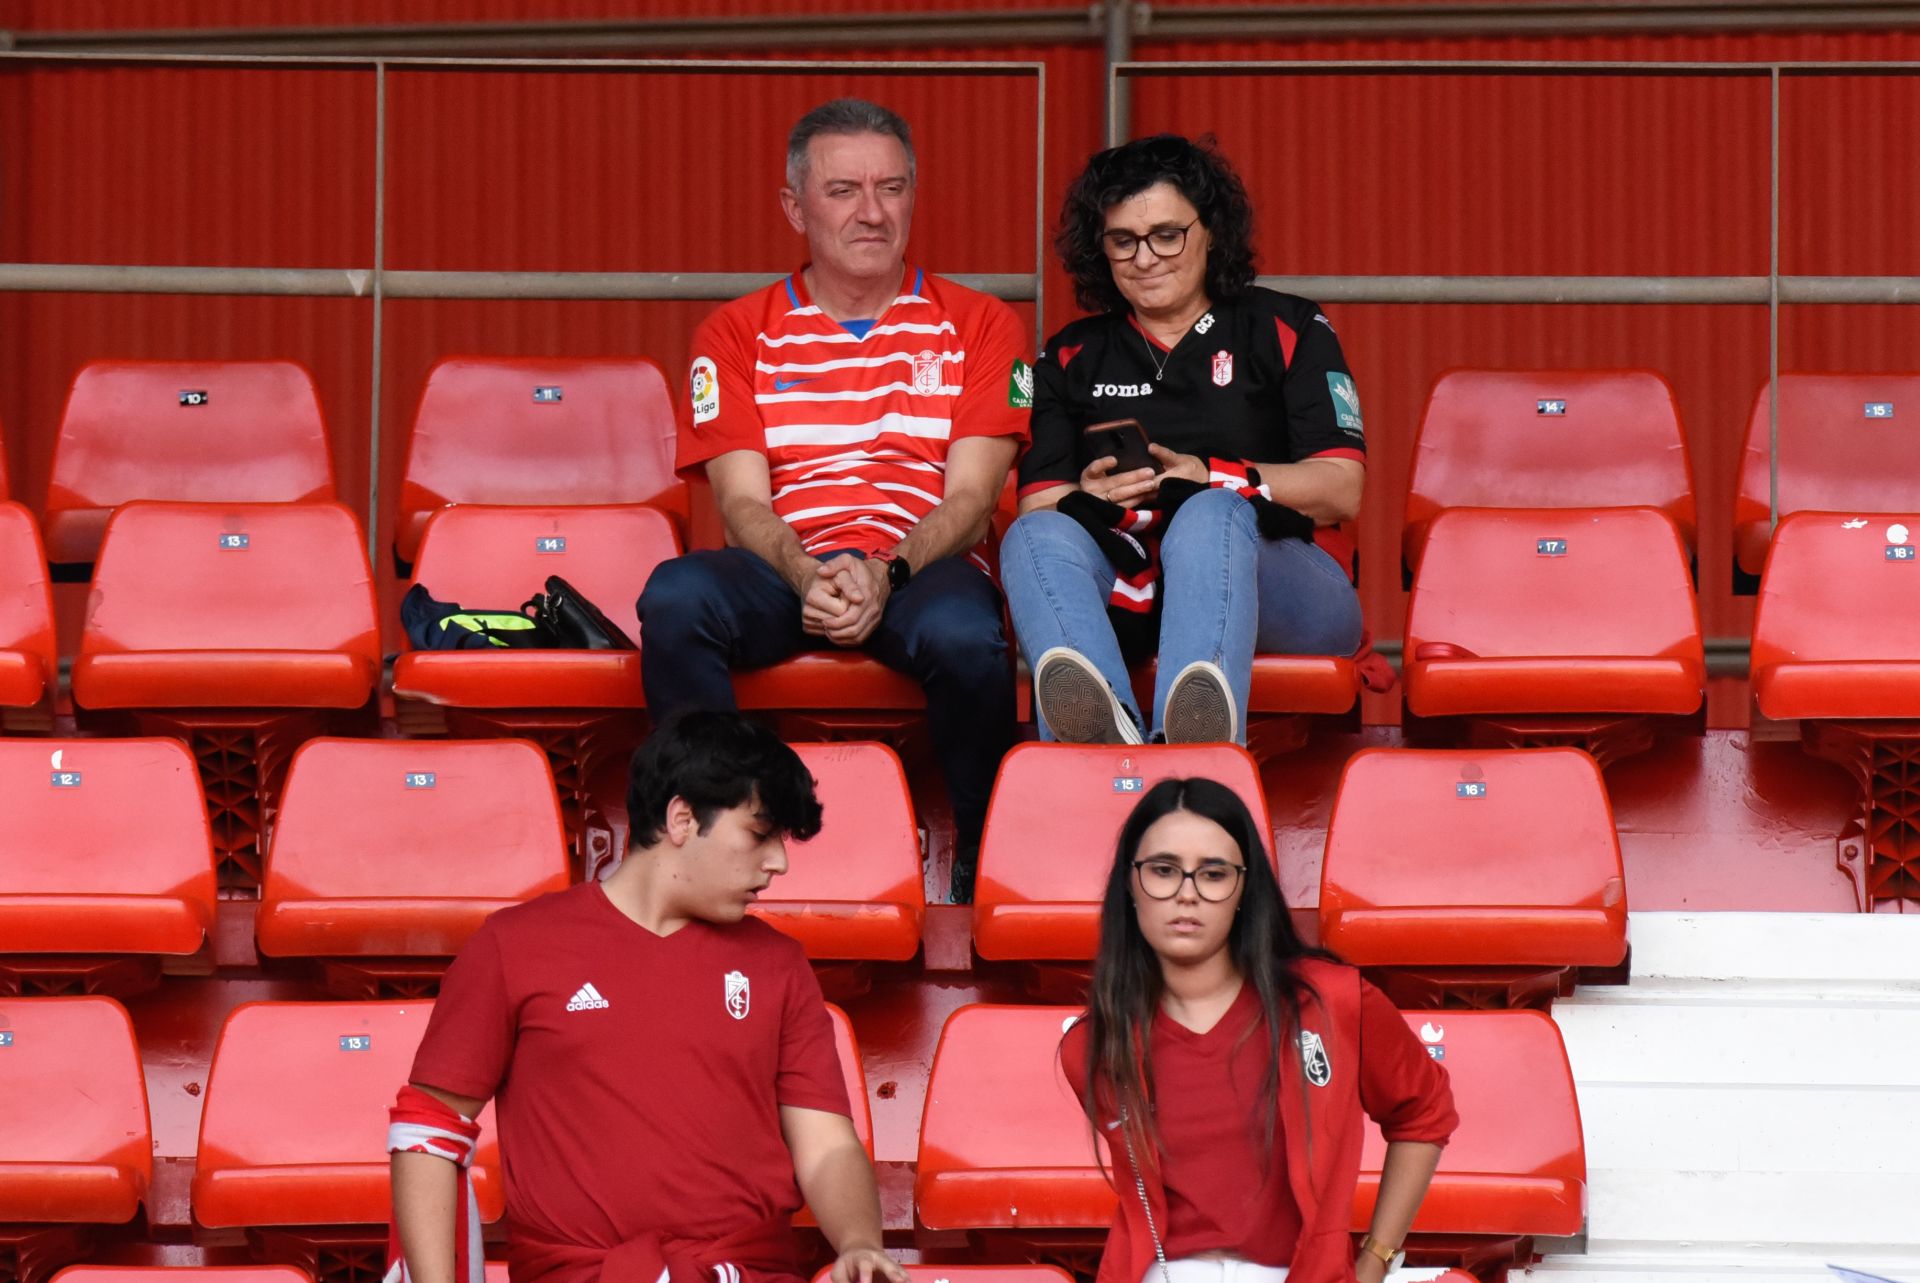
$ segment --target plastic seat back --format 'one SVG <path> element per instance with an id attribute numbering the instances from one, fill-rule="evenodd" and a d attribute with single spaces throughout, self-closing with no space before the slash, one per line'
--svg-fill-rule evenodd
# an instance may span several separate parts
<path id="1" fill-rule="evenodd" d="M 39 704 L 51 690 L 59 671 L 50 587 L 40 538 L 30 513 L 18 503 L 0 502 L 0 708 L 28 708 Z"/>
<path id="2" fill-rule="evenodd" d="M 75 701 L 86 707 L 360 707 L 366 703 L 381 667 L 372 582 L 359 524 L 346 508 L 333 503 L 230 505 L 135 502 L 120 508 L 110 520 L 97 567 L 73 682 Z"/>
<path id="3" fill-rule="evenodd" d="M 1328 832 L 1319 906 L 1322 941 L 1347 961 L 1360 966 L 1429 965 L 1456 966 L 1610 966 L 1619 963 L 1626 949 L 1627 907 L 1618 838 L 1599 767 L 1587 753 L 1571 747 L 1518 750 L 1365 749 L 1351 758 L 1343 771 Z"/>
<path id="4" fill-rule="evenodd" d="M 0 998 L 0 1222 L 126 1223 L 135 1216 L 152 1180 L 152 1143 L 144 1076 L 131 1022 L 122 1005 L 106 997 Z"/>
<path id="5" fill-rule="evenodd" d="M 313 1283 L 311 1276 L 303 1270 L 284 1265 L 166 1266 L 80 1265 L 66 1268 L 54 1275 L 52 1283 Z"/>
<path id="6" fill-rule="evenodd" d="M 559 575 L 573 585 L 637 643 L 639 626 L 634 606 L 654 567 L 679 553 L 679 543 L 670 523 L 658 510 L 641 506 L 502 507 L 461 505 L 436 512 L 421 543 L 414 577 L 438 599 L 481 608 L 512 608 L 541 590 L 548 576 Z"/>
<path id="7" fill-rule="evenodd" d="M 789 871 L 777 879 L 751 911 L 803 943 L 810 958 L 826 960 L 906 961 L 917 952 L 926 908 L 918 829 L 903 767 L 891 749 L 879 743 L 794 744 L 812 777 L 823 806 L 823 830 L 810 842 L 789 844 Z"/>
<path id="8" fill-rule="evenodd" d="M 1920 489 L 1920 441 L 1912 431 L 1920 413 L 1920 374 L 1864 373 L 1785 373 L 1779 377 L 1779 516 L 1807 510 L 1858 513 L 1893 512 L 1912 509 Z M 1762 573 L 1769 539 L 1771 411 L 1767 384 L 1760 384 L 1750 414 L 1735 505 L 1735 554 L 1739 568 L 1750 576 Z"/>
<path id="9" fill-rule="evenodd" d="M 1430 393 L 1416 442 L 1403 537 L 1406 565 L 1418 568 L 1428 528 L 1438 512 L 1451 507 L 1513 508 L 1651 506 L 1668 513 L 1689 549 L 1695 542 L 1695 502 L 1688 452 L 1677 402 L 1667 380 L 1652 370 L 1502 370 L 1460 369 L 1441 374 Z"/>
<path id="10" fill-rule="evenodd" d="M 45 516 L 47 550 L 56 564 L 93 561 L 109 514 L 116 506 L 139 499 L 197 502 L 293 502 L 334 500 L 336 492 L 324 422 L 312 375 L 292 361 L 113 361 L 92 361 L 81 369 L 70 390 L 54 450 Z"/>
<path id="11" fill-rule="evenodd" d="M 1248 804 L 1264 835 L 1271 832 L 1257 766 L 1248 752 L 1235 745 L 1098 746 L 1027 743 L 1014 747 L 1001 762 L 986 819 L 973 908 L 973 942 L 983 960 L 1090 960 L 1097 944 L 1099 910 L 1120 829 L 1142 794 L 1165 778 L 1207 776 L 1228 785 Z"/>
<path id="12" fill-rule="evenodd" d="M 1096 1159 L 1092 1129 L 1059 1068 L 1058 1046 L 1068 1024 L 1080 1013 L 1076 1007 L 975 1005 L 960 1007 L 947 1019 L 936 1050 L 921 1124 L 914 1196 L 920 1221 L 933 1230 L 1105 1228 L 1112 1218 L 1116 1196 L 1104 1173 L 1111 1161 L 1103 1140 Z"/>
<path id="13" fill-rule="evenodd" d="M 1587 1168 L 1583 1134 L 1573 1078 L 1559 1030 L 1550 1018 L 1537 1011 L 1444 1011 L 1402 1013 L 1432 1055 L 1445 1063 L 1460 1120 L 1412 1227 L 1415 1234 L 1572 1237 L 1584 1230 Z M 1375 1125 L 1367 1121 L 1352 1226 L 1358 1232 L 1371 1222 L 1386 1145 Z"/>
<path id="14" fill-rule="evenodd" d="M 666 379 L 656 364 L 644 358 L 522 358 L 455 356 L 440 360 L 429 373 L 415 417 L 401 496 L 396 545 L 402 560 L 412 561 L 430 513 L 448 504 L 531 505 L 660 503 L 685 520 L 686 494 L 674 471 L 676 429 Z"/>
<path id="15" fill-rule="evenodd" d="M 1800 512 L 1785 518 L 1774 532 L 1756 609 L 1751 668 L 1756 701 L 1763 715 L 1779 720 L 1809 718 L 1920 718 L 1920 512 L 1864 515 L 1846 512 Z"/>
<path id="16" fill-rule="evenodd" d="M 388 1110 L 407 1075 L 434 1005 L 428 1000 L 392 1002 L 260 1002 L 241 1005 L 229 1014 L 214 1052 L 201 1122 L 192 1197 L 195 1220 L 206 1227 L 387 1223 L 390 1213 L 386 1132 Z M 496 1221 L 504 1209 L 498 1149 L 491 1104 L 480 1116 L 482 1133 L 472 1170 L 483 1221 Z M 298 1124 L 288 1116 L 289 1102 L 298 1102 Z"/>
<path id="17" fill-rule="evenodd" d="M 568 885 L 567 839 L 546 754 L 529 741 L 365 740 L 324 738 L 307 742 L 293 757 L 268 854 L 258 925 L 260 951 L 270 956 L 346 956 L 453 957 L 491 912 Z"/>
<path id="18" fill-rule="evenodd" d="M 215 918 L 216 882 L 208 815 L 194 759 L 177 739 L 92 739 L 74 740 L 0 740 L 0 775 L 7 798 L 5 823 L 0 824 L 0 952 L 47 953 L 191 955 L 199 950 Z"/>
<path id="19" fill-rule="evenodd" d="M 1434 519 L 1408 608 L 1405 675 L 1409 708 L 1419 716 L 1489 713 L 1589 713 L 1686 714 L 1698 709 L 1704 692 L 1705 668 L 1698 613 L 1683 546 L 1670 518 L 1653 508 L 1503 510 L 1454 507 Z"/>

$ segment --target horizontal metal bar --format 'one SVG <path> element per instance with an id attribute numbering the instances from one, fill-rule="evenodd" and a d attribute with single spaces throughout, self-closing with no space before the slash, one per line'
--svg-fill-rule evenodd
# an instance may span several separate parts
<path id="1" fill-rule="evenodd" d="M 1330 39 L 1364 37 L 1576 35 L 1606 33 L 1678 33 L 1758 31 L 1876 30 L 1914 26 L 1920 19 L 1920 5 L 1905 3 L 1748 2 L 1744 3 L 1642 3 L 1537 4 L 1365 5 L 1190 5 L 1152 7 L 1135 33 L 1147 39 Z"/>
<path id="2" fill-rule="evenodd" d="M 391 71 L 506 71 L 655 72 L 667 74 L 704 74 L 769 73 L 807 75 L 852 72 L 946 76 L 1000 75 L 1039 76 L 1042 63 L 1031 61 L 806 60 L 561 58 L 557 57 L 450 57 L 152 52 L 66 51 L 7 48 L 0 44 L 0 68 L 10 64 L 85 65 L 210 66 L 243 69 L 369 70 L 382 63 Z"/>
<path id="3" fill-rule="evenodd" d="M 1325 302 L 1356 303 L 1501 303 L 1764 304 L 1768 298 L 1767 277 L 1545 276 L 1262 276 L 1258 284 Z"/>
<path id="4" fill-rule="evenodd" d="M 784 272 L 755 273 L 391 271 L 384 272 L 383 291 L 386 298 L 495 299 L 724 300 L 742 295 L 781 279 Z M 75 292 L 119 294 L 271 295 L 305 297 L 371 297 L 371 269 L 298 269 L 47 264 L 0 264 L 0 292 Z M 1032 273 L 952 274 L 951 279 L 1012 303 L 1035 300 L 1039 281 Z"/>
<path id="5" fill-rule="evenodd" d="M 1769 77 L 1776 68 L 1784 74 L 1910 75 L 1920 73 L 1920 61 L 1841 62 L 1703 62 L 1549 60 L 1311 60 L 1133 61 L 1112 66 L 1115 75 L 1137 78 L 1151 76 L 1188 77 L 1321 75 L 1438 74 L 1481 75 L 1608 75 Z"/>
<path id="6" fill-rule="evenodd" d="M 1769 301 L 1767 276 L 1365 276 L 1262 276 L 1260 285 L 1324 302 L 1348 303 L 1762 305 Z M 1920 304 L 1920 277 L 1876 276 L 1782 276 L 1779 295 L 1782 303 Z"/>

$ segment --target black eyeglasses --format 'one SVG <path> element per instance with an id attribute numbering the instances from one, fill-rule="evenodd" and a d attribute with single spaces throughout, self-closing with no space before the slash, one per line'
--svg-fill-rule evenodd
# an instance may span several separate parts
<path id="1" fill-rule="evenodd" d="M 1150 898 L 1158 900 L 1171 899 L 1178 895 L 1184 882 L 1191 879 L 1200 898 L 1212 902 L 1221 902 L 1232 896 L 1244 871 L 1244 865 L 1209 860 L 1190 872 L 1173 859 L 1149 857 L 1132 862 L 1142 890 Z"/>
<path id="2" fill-rule="evenodd" d="M 1128 231 L 1117 229 L 1104 232 L 1101 238 L 1104 251 L 1109 259 L 1115 261 L 1126 261 L 1135 258 L 1140 244 L 1144 242 L 1156 258 L 1174 257 L 1183 251 L 1189 230 L 1200 220 L 1196 219 L 1183 226 L 1163 226 L 1152 229 L 1143 237 Z"/>

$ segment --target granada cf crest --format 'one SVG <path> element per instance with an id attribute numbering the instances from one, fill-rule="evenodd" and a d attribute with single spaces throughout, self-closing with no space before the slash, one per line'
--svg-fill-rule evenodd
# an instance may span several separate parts
<path id="1" fill-rule="evenodd" d="M 749 979 L 743 972 L 732 971 L 725 974 L 725 1005 L 730 1016 L 737 1020 L 745 1019 L 750 1010 L 750 990 Z"/>
<path id="2" fill-rule="evenodd" d="M 1212 360 L 1212 380 L 1218 386 L 1225 387 L 1231 383 L 1233 376 L 1233 357 L 1231 351 L 1221 350 L 1214 354 Z"/>
<path id="3" fill-rule="evenodd" d="M 913 390 L 916 395 L 930 396 L 938 393 L 942 383 L 942 359 L 940 354 L 930 350 L 925 350 L 913 357 Z"/>
<path id="4" fill-rule="evenodd" d="M 1330 1061 L 1321 1038 L 1316 1032 L 1302 1031 L 1300 1038 L 1300 1048 L 1304 1070 L 1308 1081 L 1316 1087 L 1325 1087 L 1331 1080 Z"/>

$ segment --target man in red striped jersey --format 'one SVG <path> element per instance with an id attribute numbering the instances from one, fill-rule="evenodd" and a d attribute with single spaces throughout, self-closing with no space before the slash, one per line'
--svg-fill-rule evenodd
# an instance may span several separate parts
<path id="1" fill-rule="evenodd" d="M 914 204 L 915 164 L 908 125 L 892 111 L 858 99 L 838 99 L 807 113 L 790 133 L 782 206 L 789 224 L 806 237 L 811 259 L 800 271 L 716 311 L 695 331 L 688 397 L 682 407 L 676 466 L 687 477 L 705 471 L 725 522 L 730 548 L 692 553 L 658 567 L 640 598 L 643 673 L 649 709 L 658 718 L 685 707 L 734 708 L 730 669 L 769 666 L 808 646 L 861 648 L 925 686 L 931 732 L 953 802 L 959 836 L 951 898 L 970 900 L 972 867 L 994 772 L 1013 732 L 1014 690 L 998 589 L 988 573 L 982 540 L 1027 426 L 1032 384 L 1022 327 L 1006 304 L 906 264 L 905 251 Z"/>

